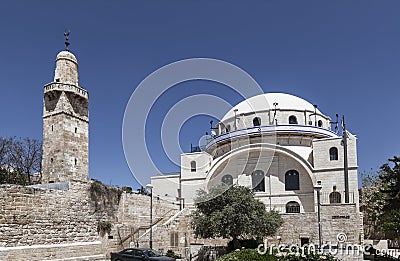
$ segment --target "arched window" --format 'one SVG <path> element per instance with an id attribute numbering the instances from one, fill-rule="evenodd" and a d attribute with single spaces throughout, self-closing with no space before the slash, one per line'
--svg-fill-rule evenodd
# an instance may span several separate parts
<path id="1" fill-rule="evenodd" d="M 337 204 L 341 203 L 341 194 L 338 192 L 335 191 L 330 193 L 329 198 L 330 204 Z"/>
<path id="2" fill-rule="evenodd" d="M 318 127 L 323 127 L 323 123 L 322 120 L 318 120 Z"/>
<path id="3" fill-rule="evenodd" d="M 260 117 L 257 117 L 253 118 L 253 126 L 261 126 L 261 118 Z"/>
<path id="4" fill-rule="evenodd" d="M 222 178 L 222 183 L 226 184 L 227 185 L 233 185 L 233 177 L 230 175 L 224 175 Z"/>
<path id="5" fill-rule="evenodd" d="M 226 132 L 230 132 L 231 130 L 231 126 L 228 124 L 226 127 Z"/>
<path id="6" fill-rule="evenodd" d="M 336 160 L 338 160 L 338 149 L 336 147 L 332 147 L 329 149 L 330 159 L 331 161 Z"/>
<path id="7" fill-rule="evenodd" d="M 299 190 L 299 173 L 295 170 L 290 170 L 286 172 L 285 177 L 285 190 Z"/>
<path id="8" fill-rule="evenodd" d="M 292 115 L 289 117 L 289 124 L 298 124 L 298 122 L 296 116 Z"/>
<path id="9" fill-rule="evenodd" d="M 191 164 L 191 172 L 196 172 L 196 161 L 191 161 L 190 166 Z"/>
<path id="10" fill-rule="evenodd" d="M 253 191 L 256 192 L 265 192 L 265 176 L 263 171 L 261 170 L 257 170 L 252 173 L 252 183 Z"/>
<path id="11" fill-rule="evenodd" d="M 300 213 L 300 205 L 299 203 L 294 201 L 291 201 L 286 204 L 286 213 Z"/>

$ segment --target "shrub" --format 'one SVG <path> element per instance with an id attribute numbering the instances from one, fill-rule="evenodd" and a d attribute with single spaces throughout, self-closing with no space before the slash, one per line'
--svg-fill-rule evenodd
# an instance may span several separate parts
<path id="1" fill-rule="evenodd" d="M 180 258 L 180 256 L 176 255 L 173 250 L 169 249 L 168 251 L 167 249 L 166 255 L 167 257 L 176 258 Z"/>
<path id="2" fill-rule="evenodd" d="M 97 231 L 102 237 L 106 234 L 104 233 L 110 234 L 111 232 L 112 225 L 111 222 L 107 221 L 100 221 L 98 224 L 97 229 Z"/>
<path id="3" fill-rule="evenodd" d="M 258 253 L 257 249 L 243 249 L 241 250 L 237 250 L 225 255 L 218 259 L 218 261 L 277 261 L 332 261 L 337 260 L 331 255 L 324 255 L 316 253 L 317 254 L 306 254 L 282 252 L 278 252 L 274 251 L 272 255 L 270 254 L 269 250 L 263 255 Z"/>

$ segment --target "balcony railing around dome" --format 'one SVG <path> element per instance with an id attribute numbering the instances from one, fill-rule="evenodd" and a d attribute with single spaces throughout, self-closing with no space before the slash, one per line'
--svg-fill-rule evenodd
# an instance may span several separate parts
<path id="1" fill-rule="evenodd" d="M 230 139 L 259 134 L 282 133 L 301 133 L 306 134 L 317 135 L 329 138 L 330 137 L 339 137 L 336 133 L 326 129 L 314 126 L 300 125 L 272 125 L 268 126 L 257 126 L 249 128 L 244 129 L 236 130 L 216 136 L 212 139 L 209 142 L 206 146 L 206 149 L 216 144 Z"/>
<path id="2" fill-rule="evenodd" d="M 44 86 L 44 93 L 55 90 L 72 92 L 77 94 L 85 98 L 88 98 L 88 91 L 85 90 L 75 85 L 71 84 L 60 83 L 56 82 L 52 82 Z"/>

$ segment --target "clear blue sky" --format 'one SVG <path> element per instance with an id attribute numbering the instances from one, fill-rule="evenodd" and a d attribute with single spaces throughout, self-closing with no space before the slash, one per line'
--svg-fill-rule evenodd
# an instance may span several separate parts
<path id="1" fill-rule="evenodd" d="M 95 1 L 2 1 L 0 11 L 0 84 L 1 88 L 0 135 L 28 137 L 41 139 L 43 85 L 52 81 L 56 54 L 64 48 L 63 30 L 70 29 L 71 50 L 79 59 L 80 85 L 90 92 L 90 176 L 109 184 L 139 186 L 131 174 L 124 157 L 121 138 L 122 123 L 125 107 L 132 92 L 145 77 L 162 66 L 182 59 L 198 57 L 216 58 L 235 64 L 249 73 L 262 87 L 265 92 L 282 92 L 294 94 L 317 104 L 322 112 L 333 117 L 337 113 L 346 115 L 348 129 L 358 137 L 359 172 L 375 170 L 391 156 L 400 155 L 399 149 L 400 45 L 400 2 L 396 0 L 376 1 L 320 1 Z M 192 81 L 175 87 L 161 97 L 152 111 L 154 127 L 148 134 L 150 152 L 161 171 L 180 170 L 161 151 L 159 127 L 163 118 L 170 107 L 184 97 L 199 93 L 216 95 L 234 104 L 240 102 L 240 97 L 222 85 L 203 81 Z M 180 146 L 186 151 L 208 130 L 210 117 L 198 116 L 185 123 L 179 134 Z"/>

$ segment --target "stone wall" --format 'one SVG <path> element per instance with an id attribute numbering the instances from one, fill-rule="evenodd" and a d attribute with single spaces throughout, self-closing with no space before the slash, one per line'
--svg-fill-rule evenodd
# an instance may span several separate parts
<path id="1" fill-rule="evenodd" d="M 70 185 L 70 190 L 66 191 L 56 190 L 49 190 L 34 188 L 11 185 L 4 185 L 0 186 L 0 232 L 2 236 L 0 238 L 0 246 L 5 247 L 10 247 L 36 244 L 52 244 L 78 242 L 94 241 L 98 240 L 97 229 L 97 222 L 94 216 L 88 214 L 93 212 L 89 196 L 88 184 L 82 183 L 75 183 Z"/>
<path id="2" fill-rule="evenodd" d="M 61 260 L 69 258 L 87 260 L 103 259 L 109 256 L 110 252 L 120 250 L 128 246 L 133 241 L 148 230 L 149 222 L 150 197 L 133 193 L 123 193 L 119 190 L 104 192 L 102 196 L 93 193 L 94 187 L 93 182 L 70 182 L 67 190 L 46 189 L 11 185 L 0 185 L 0 260 Z M 153 205 L 153 212 L 154 222 L 163 223 L 178 211 L 179 206 L 170 202 L 166 202 L 160 199 L 154 198 Z M 111 234 L 97 232 L 97 228 L 100 221 L 110 222 L 112 225 Z M 135 235 L 130 235 L 133 230 L 137 230 Z M 144 236 L 142 242 L 149 242 Z M 126 237 L 125 243 L 120 242 Z M 112 190 L 110 187 L 105 190 Z"/>
<path id="3" fill-rule="evenodd" d="M 338 244 L 337 236 L 342 233 L 347 236 L 346 244 L 358 244 L 362 243 L 362 219 L 361 215 L 356 208 L 356 204 L 341 204 L 337 205 L 321 205 L 321 221 L 322 243 Z M 309 212 L 311 213 L 289 214 L 283 214 L 284 224 L 278 231 L 276 235 L 280 237 L 281 241 L 277 240 L 277 237 L 272 238 L 269 242 L 276 244 L 284 243 L 287 244 L 301 244 L 301 238 L 309 239 L 309 243 L 318 244 L 319 240 L 318 229 L 317 212 Z"/>

